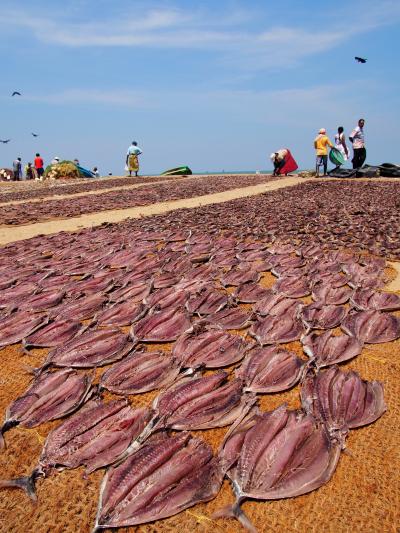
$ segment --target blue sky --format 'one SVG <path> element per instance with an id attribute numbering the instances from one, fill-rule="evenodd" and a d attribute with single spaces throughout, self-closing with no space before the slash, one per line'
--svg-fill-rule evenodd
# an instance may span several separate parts
<path id="1" fill-rule="evenodd" d="M 399 0 L 318 2 L 293 0 L 269 1 L 139 1 L 133 0 L 19 1 L 2 0 L 0 15 L 0 45 L 2 75 L 0 79 L 0 139 L 13 139 L 8 145 L 0 144 L 0 166 L 9 166 L 18 154 L 27 162 L 37 150 L 48 160 L 57 155 L 67 159 L 79 158 L 88 168 L 97 165 L 103 173 L 122 174 L 126 149 L 132 140 L 137 140 L 142 149 L 141 173 L 156 173 L 186 163 L 194 172 L 269 168 L 268 155 L 280 147 L 290 147 L 301 168 L 309 168 L 315 163 L 312 142 L 319 128 L 325 127 L 332 138 L 340 124 L 348 134 L 360 116 L 365 117 L 368 158 L 369 163 L 398 162 L 399 83 L 398 36 L 400 21 L 400 4 Z M 364 66 L 353 61 L 355 54 L 369 59 Z M 10 97 L 12 90 L 21 90 L 22 97 Z M 37 132 L 41 135 L 34 140 L 30 132 Z"/>

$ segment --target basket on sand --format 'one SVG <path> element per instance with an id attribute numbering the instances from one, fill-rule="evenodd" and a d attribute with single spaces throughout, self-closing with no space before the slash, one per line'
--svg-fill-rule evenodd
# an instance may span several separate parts
<path id="1" fill-rule="evenodd" d="M 12 179 L 13 175 L 13 171 L 10 169 L 6 168 L 2 168 L 1 170 L 0 168 L 0 181 L 8 181 Z"/>
<path id="2" fill-rule="evenodd" d="M 44 173 L 44 179 L 49 179 L 53 180 L 62 179 L 79 179 L 81 176 L 79 171 L 77 167 L 73 162 L 65 160 L 55 164 L 47 166 Z"/>

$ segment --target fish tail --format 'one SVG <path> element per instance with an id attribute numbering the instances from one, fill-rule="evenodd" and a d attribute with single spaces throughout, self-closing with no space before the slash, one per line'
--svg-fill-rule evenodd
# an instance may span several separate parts
<path id="1" fill-rule="evenodd" d="M 251 533 L 258 533 L 256 528 L 251 522 L 247 516 L 242 510 L 240 506 L 240 502 L 238 501 L 233 505 L 229 505 L 224 507 L 218 511 L 214 512 L 212 516 L 213 519 L 220 518 L 233 518 L 237 520 L 242 524 L 245 529 Z"/>
<path id="2" fill-rule="evenodd" d="M 36 378 L 40 376 L 45 369 L 46 367 L 45 365 L 41 367 L 36 368 L 28 365 L 22 365 L 24 370 L 27 371 L 25 372 L 32 375 Z"/>
<path id="3" fill-rule="evenodd" d="M 0 450 L 4 450 L 6 446 L 5 443 L 5 442 L 3 434 L 3 428 L 0 428 Z"/>
<path id="4" fill-rule="evenodd" d="M 35 485 L 37 477 L 36 470 L 29 476 L 28 476 L 7 480 L 0 480 L 0 488 L 15 488 L 24 490 L 33 502 L 37 502 L 37 498 L 35 490 Z"/>

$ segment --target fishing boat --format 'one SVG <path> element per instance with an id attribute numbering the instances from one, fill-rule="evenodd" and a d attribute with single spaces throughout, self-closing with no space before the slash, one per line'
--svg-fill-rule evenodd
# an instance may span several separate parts
<path id="1" fill-rule="evenodd" d="M 192 173 L 191 169 L 187 166 L 180 166 L 182 167 L 178 167 L 171 169 L 167 170 L 161 174 L 162 176 L 185 175 L 191 175 Z"/>

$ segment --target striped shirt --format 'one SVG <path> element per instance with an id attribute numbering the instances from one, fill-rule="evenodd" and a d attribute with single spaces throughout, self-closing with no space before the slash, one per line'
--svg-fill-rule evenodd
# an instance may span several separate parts
<path id="1" fill-rule="evenodd" d="M 365 142 L 364 133 L 363 129 L 359 126 L 357 126 L 352 132 L 350 136 L 354 140 L 352 141 L 353 145 L 353 149 L 357 149 L 364 148 L 365 146 Z"/>

